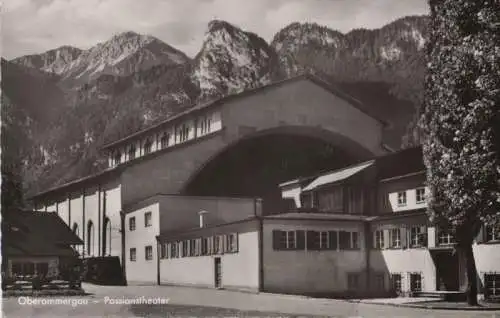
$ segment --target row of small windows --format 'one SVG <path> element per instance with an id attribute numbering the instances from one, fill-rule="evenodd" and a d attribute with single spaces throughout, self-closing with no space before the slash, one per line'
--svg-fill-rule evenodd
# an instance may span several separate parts
<path id="1" fill-rule="evenodd" d="M 187 141 L 190 137 L 190 133 L 191 129 L 188 124 L 183 124 L 176 129 L 176 134 L 178 142 L 183 142 Z M 200 119 L 198 125 L 200 129 L 200 134 L 203 135 L 210 133 L 212 129 L 212 120 L 210 116 L 207 116 Z M 159 146 L 163 149 L 168 148 L 171 137 L 171 133 L 165 133 L 160 136 L 159 142 Z M 152 148 L 153 144 L 152 140 L 148 138 L 143 144 L 143 150 L 144 154 L 148 154 L 152 152 Z M 128 156 L 128 160 L 132 160 L 136 158 L 136 152 L 137 150 L 135 145 L 130 145 L 127 151 Z M 122 160 L 122 152 L 118 151 L 114 153 L 113 160 L 115 165 L 121 164 Z"/>
<path id="2" fill-rule="evenodd" d="M 422 247 L 427 246 L 427 230 L 426 226 L 416 226 L 409 228 L 401 228 L 397 227 L 389 229 L 383 230 L 377 230 L 373 232 L 373 249 L 398 248 L 402 248 L 408 246 L 411 248 Z M 407 243 L 403 245 L 402 235 L 404 235 Z M 386 242 L 386 236 L 388 239 Z"/>
<path id="3" fill-rule="evenodd" d="M 414 292 L 421 292 L 423 289 L 423 277 L 422 273 L 416 272 L 408 272 L 407 275 L 407 279 L 409 278 L 410 283 L 409 287 L 409 291 Z M 391 273 L 391 286 L 394 291 L 399 294 L 403 291 L 403 281 L 404 277 L 402 273 Z"/>
<path id="4" fill-rule="evenodd" d="M 350 231 L 328 231 L 294 230 L 273 230 L 273 249 L 276 250 L 354 250 L 360 248 L 359 237 L 359 233 Z"/>
<path id="5" fill-rule="evenodd" d="M 238 233 L 230 233 L 232 234 L 219 235 L 207 237 L 186 240 L 173 242 L 164 243 L 160 245 L 160 258 L 164 259 L 171 258 L 190 257 L 214 255 L 230 253 L 238 253 Z"/>
<path id="6" fill-rule="evenodd" d="M 152 212 L 145 212 L 144 215 L 144 227 L 148 227 L 152 226 Z M 134 216 L 129 218 L 129 231 L 133 231 L 136 230 L 136 217 Z"/>

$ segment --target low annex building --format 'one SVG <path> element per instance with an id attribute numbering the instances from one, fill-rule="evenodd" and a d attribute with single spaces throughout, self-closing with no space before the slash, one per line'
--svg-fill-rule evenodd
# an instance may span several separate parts
<path id="1" fill-rule="evenodd" d="M 74 247 L 83 244 L 82 240 L 78 238 L 56 213 L 48 213 L 14 209 L 2 211 L 2 271 L 6 277 L 18 276 L 29 277 L 34 275 L 55 277 L 60 273 L 60 269 L 66 266 L 73 266 L 79 256 Z"/>

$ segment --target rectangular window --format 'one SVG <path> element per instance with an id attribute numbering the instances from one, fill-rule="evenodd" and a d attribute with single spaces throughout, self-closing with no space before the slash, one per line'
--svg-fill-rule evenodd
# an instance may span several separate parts
<path id="1" fill-rule="evenodd" d="M 233 233 L 226 236 L 227 241 L 226 245 L 227 247 L 227 252 L 237 252 L 238 250 L 237 234 L 235 233 Z"/>
<path id="2" fill-rule="evenodd" d="M 427 230 L 425 226 L 420 226 L 416 227 L 411 227 L 410 232 L 410 247 L 422 247 L 427 246 Z"/>
<path id="3" fill-rule="evenodd" d="M 202 240 L 201 251 L 201 255 L 203 256 L 208 255 L 208 240 L 210 239 L 206 238 L 203 238 Z"/>
<path id="4" fill-rule="evenodd" d="M 359 274 L 355 273 L 348 273 L 347 278 L 347 286 L 349 290 L 358 290 L 359 288 Z"/>
<path id="5" fill-rule="evenodd" d="M 129 253 L 130 261 L 131 261 L 135 262 L 137 257 L 136 248 L 130 248 Z"/>
<path id="6" fill-rule="evenodd" d="M 146 212 L 144 215 L 144 221 L 145 227 L 150 227 L 152 224 L 152 212 Z"/>
<path id="7" fill-rule="evenodd" d="M 214 254 L 218 254 L 222 252 L 222 250 L 220 248 L 221 243 L 220 240 L 220 236 L 214 236 L 213 239 L 213 246 Z"/>
<path id="8" fill-rule="evenodd" d="M 425 202 L 426 199 L 425 194 L 425 188 L 419 188 L 417 189 L 416 190 L 416 202 L 417 204 L 421 204 Z"/>
<path id="9" fill-rule="evenodd" d="M 185 240 L 186 241 L 182 241 L 182 253 L 181 257 L 188 257 L 189 255 L 189 241 Z"/>
<path id="10" fill-rule="evenodd" d="M 211 117 L 207 116 L 208 117 L 203 117 L 200 122 L 201 130 L 201 134 L 203 135 L 209 133 L 211 130 Z"/>
<path id="11" fill-rule="evenodd" d="M 383 230 L 376 230 L 374 233 L 374 248 L 377 249 L 382 249 L 385 247 L 385 243 L 384 232 Z"/>
<path id="12" fill-rule="evenodd" d="M 336 249 L 336 232 L 332 231 L 331 232 L 325 231 L 307 231 L 307 250 L 317 250 Z M 330 235 L 334 235 L 335 237 L 330 239 Z"/>
<path id="13" fill-rule="evenodd" d="M 406 191 L 402 191 L 397 193 L 398 201 L 398 206 L 405 206 L 407 204 Z"/>
<path id="14" fill-rule="evenodd" d="M 165 258 L 167 257 L 167 245 L 166 243 L 162 243 L 161 245 L 160 243 L 160 258 L 164 259 Z"/>
<path id="15" fill-rule="evenodd" d="M 130 217 L 129 220 L 129 231 L 134 231 L 136 228 L 136 218 L 134 217 Z"/>
<path id="16" fill-rule="evenodd" d="M 411 273 L 410 276 L 410 290 L 413 292 L 418 292 L 422 291 L 422 278 L 420 273 Z"/>
<path id="17" fill-rule="evenodd" d="M 341 231 L 339 233 L 339 247 L 341 250 L 352 249 L 358 249 L 359 247 L 359 239 L 358 235 L 359 235 L 357 232 Z"/>
<path id="18" fill-rule="evenodd" d="M 178 242 L 172 242 L 170 245 L 170 250 L 171 258 L 177 258 L 179 257 L 178 250 Z"/>
<path id="19" fill-rule="evenodd" d="M 196 241 L 195 239 L 191 239 L 189 242 L 189 256 L 196 256 Z"/>
<path id="20" fill-rule="evenodd" d="M 394 229 L 390 229 L 389 234 L 390 247 L 393 248 L 400 248 L 401 246 L 401 232 L 399 228 L 392 228 Z"/>
<path id="21" fill-rule="evenodd" d="M 280 230 L 273 230 L 273 250 L 305 250 L 305 231 L 301 230 L 284 231 Z"/>
<path id="22" fill-rule="evenodd" d="M 391 274 L 391 282 L 393 290 L 398 294 L 400 294 L 402 290 L 402 275 L 398 273 L 393 273 L 395 274 Z"/>
<path id="23" fill-rule="evenodd" d="M 485 241 L 488 242 L 493 242 L 500 241 L 500 224 L 496 224 L 498 225 L 491 225 L 485 226 Z"/>
<path id="24" fill-rule="evenodd" d="M 150 140 L 149 139 L 145 141 L 144 146 L 144 154 L 148 154 L 151 153 L 152 149 L 152 144 Z"/>
<path id="25" fill-rule="evenodd" d="M 152 260 L 153 256 L 153 251 L 152 246 L 146 246 L 145 249 L 145 259 L 148 260 Z"/>
<path id="26" fill-rule="evenodd" d="M 484 276 L 485 292 L 485 296 L 489 298 L 490 297 L 496 297 L 500 296 L 500 274 L 492 273 L 494 274 L 485 274 Z"/>
<path id="27" fill-rule="evenodd" d="M 455 244 L 455 240 L 453 234 L 450 233 L 444 230 L 438 230 L 438 245 L 451 245 Z"/>
<path id="28" fill-rule="evenodd" d="M 189 136 L 189 127 L 185 124 L 181 126 L 178 131 L 179 140 L 180 142 L 184 142 L 184 141 L 188 140 Z"/>

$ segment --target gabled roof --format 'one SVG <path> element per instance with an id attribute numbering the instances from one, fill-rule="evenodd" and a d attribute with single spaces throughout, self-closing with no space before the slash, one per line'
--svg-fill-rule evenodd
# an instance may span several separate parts
<path id="1" fill-rule="evenodd" d="M 315 189 L 324 185 L 330 184 L 341 181 L 346 180 L 360 172 L 365 169 L 373 165 L 374 160 L 366 162 L 356 165 L 352 166 L 339 170 L 322 175 L 318 177 L 302 190 L 305 191 L 309 191 Z"/>
<path id="2" fill-rule="evenodd" d="M 36 256 L 49 255 L 66 256 L 75 255 L 74 251 L 69 245 L 80 245 L 84 242 L 74 233 L 71 230 L 57 214 L 53 212 L 47 212 L 29 211 L 13 209 L 9 211 L 2 211 L 2 243 L 5 252 L 11 255 L 25 255 Z"/>
<path id="3" fill-rule="evenodd" d="M 239 93 L 230 95 L 214 100 L 192 106 L 187 110 L 170 117 L 163 121 L 117 140 L 106 144 L 101 147 L 102 150 L 120 145 L 128 141 L 148 134 L 154 130 L 159 129 L 169 123 L 176 121 L 180 118 L 224 103 L 240 98 L 252 95 L 271 88 L 278 87 L 283 85 L 301 80 L 308 80 L 325 89 L 331 93 L 347 101 L 353 106 L 369 116 L 375 119 L 384 125 L 389 125 L 386 121 L 376 115 L 365 105 L 362 102 L 346 93 L 331 83 L 311 73 L 306 73 L 283 80 L 274 82 L 257 88 L 249 89 Z"/>

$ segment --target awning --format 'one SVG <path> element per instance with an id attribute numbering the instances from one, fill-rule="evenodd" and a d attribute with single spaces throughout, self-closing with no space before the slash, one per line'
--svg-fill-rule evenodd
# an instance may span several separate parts
<path id="1" fill-rule="evenodd" d="M 373 165 L 374 161 L 370 161 L 354 166 L 353 166 L 323 175 L 317 178 L 313 181 L 306 187 L 302 191 L 309 191 L 321 186 L 348 179 L 349 178 L 363 170 Z"/>

